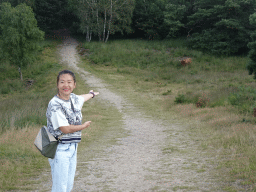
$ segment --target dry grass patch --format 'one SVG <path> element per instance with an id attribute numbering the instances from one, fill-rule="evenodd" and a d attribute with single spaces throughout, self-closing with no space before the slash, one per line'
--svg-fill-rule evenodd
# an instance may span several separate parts
<path id="1" fill-rule="evenodd" d="M 200 141 L 203 148 L 212 151 L 213 148 L 216 153 L 210 154 L 218 157 L 219 165 L 219 170 L 226 181 L 239 181 L 239 185 L 245 189 L 249 188 L 254 189 L 254 184 L 256 181 L 256 154 L 255 156 L 256 149 L 255 145 L 256 141 L 256 128 L 254 124 L 246 122 L 242 122 L 241 115 L 233 112 L 232 108 L 225 107 L 207 108 L 196 108 L 195 105 L 190 104 L 188 105 L 179 105 L 173 106 L 173 110 L 177 112 L 179 119 L 188 121 L 193 134 L 193 138 Z"/>
<path id="2" fill-rule="evenodd" d="M 32 178 L 42 171 L 45 167 L 44 166 L 46 163 L 47 159 L 42 156 L 36 148 L 33 143 L 36 136 L 40 127 L 33 128 L 29 127 L 23 129 L 6 131 L 5 133 L 1 135 L 0 140 L 0 147 L 1 151 L 0 156 L 0 190 L 6 191 L 7 190 L 24 189 L 22 188 L 31 189 L 29 185 L 33 183 L 33 181 L 28 182 L 28 178 Z"/>

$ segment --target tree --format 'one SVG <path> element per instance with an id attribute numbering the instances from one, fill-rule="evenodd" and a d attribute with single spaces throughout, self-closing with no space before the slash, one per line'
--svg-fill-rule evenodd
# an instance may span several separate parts
<path id="1" fill-rule="evenodd" d="M 190 27 L 187 25 L 188 21 L 188 17 L 195 13 L 195 1 L 197 0 L 169 0 L 165 7 L 164 16 L 164 24 L 169 27 L 169 30 L 168 37 L 175 37 L 182 36 L 186 35 L 189 36 L 191 31 Z"/>
<path id="2" fill-rule="evenodd" d="M 143 34 L 146 38 L 151 40 L 156 39 L 162 39 L 166 37 L 168 35 L 169 31 L 169 27 L 165 25 L 164 20 L 164 13 L 167 0 L 136 0 L 136 3 L 133 16 L 133 25 L 135 32 L 135 34 Z"/>
<path id="3" fill-rule="evenodd" d="M 189 21 L 187 25 L 192 29 L 192 34 L 189 45 L 193 48 L 203 50 L 214 54 L 229 55 L 233 54 L 240 53 L 247 51 L 247 45 L 250 39 L 250 31 L 255 28 L 249 23 L 249 15 L 253 13 L 256 7 L 255 1 L 241 0 L 237 1 L 233 0 L 218 0 L 214 1 L 210 0 L 198 0 L 195 4 L 195 13 L 188 17 Z"/>
<path id="4" fill-rule="evenodd" d="M 249 61 L 247 65 L 247 70 L 249 71 L 249 75 L 254 75 L 254 79 L 256 79 L 256 31 L 254 31 L 253 33 L 252 31 L 251 38 L 252 40 L 249 44 L 248 42 L 248 46 L 250 49 L 248 56 L 250 60 Z M 250 18 L 249 18 L 251 26 L 252 25 L 256 25 L 256 13 L 252 13 L 254 14 L 250 15 Z"/>
<path id="5" fill-rule="evenodd" d="M 8 2 L 9 3 L 13 6 L 15 7 L 20 4 L 22 3 L 26 3 L 27 5 L 32 6 L 34 5 L 34 1 L 36 0 L 0 0 L 0 4 L 5 3 L 3 2 Z"/>
<path id="6" fill-rule="evenodd" d="M 168 26 L 170 26 L 169 36 L 171 37 L 176 36 L 176 33 L 181 29 L 179 28 L 185 27 L 185 23 L 182 23 L 182 19 L 184 18 L 186 11 L 187 8 L 186 5 L 177 3 L 175 5 L 172 1 L 172 3 L 168 3 L 166 6 L 166 10 L 164 12 L 164 23 Z"/>
<path id="7" fill-rule="evenodd" d="M 46 31 L 68 27 L 67 25 L 73 25 L 69 22 L 74 19 L 70 17 L 67 19 L 66 17 L 70 14 L 68 4 L 68 0 L 33 0 L 35 1 L 34 10 L 35 16 L 38 22 L 38 25 L 42 30 Z"/>
<path id="8" fill-rule="evenodd" d="M 25 4 L 21 4 L 16 7 L 12 7 L 10 3 L 1 3 L 0 17 L 1 15 L 0 23 L 0 27 L 2 31 L 1 41 L 2 51 L 7 55 L 11 62 L 19 67 L 20 75 L 22 80 L 21 68 L 25 66 L 29 63 L 33 61 L 34 55 L 33 53 L 39 48 L 37 42 L 44 39 L 44 32 L 39 30 L 33 11 L 31 7 Z"/>
<path id="9" fill-rule="evenodd" d="M 93 34 L 97 35 L 100 41 L 107 42 L 111 33 L 111 36 L 117 32 L 123 33 L 124 31 L 129 33 L 131 30 L 130 24 L 131 24 L 132 15 L 134 7 L 134 0 L 76 0 L 76 10 L 77 14 L 80 19 L 80 29 L 84 35 L 86 32 L 87 41 L 90 41 Z M 71 2 L 74 3 L 74 1 Z"/>

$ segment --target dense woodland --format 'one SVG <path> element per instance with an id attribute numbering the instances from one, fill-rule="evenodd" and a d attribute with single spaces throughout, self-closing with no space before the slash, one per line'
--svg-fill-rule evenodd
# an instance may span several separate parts
<path id="1" fill-rule="evenodd" d="M 49 33 L 53 30 L 67 28 L 74 33 L 79 34 L 83 34 L 88 42 L 97 39 L 102 42 L 106 42 L 111 38 L 144 38 L 150 40 L 161 40 L 170 38 L 187 37 L 187 45 L 191 48 L 217 55 L 248 55 L 252 59 L 247 68 L 252 75 L 256 69 L 254 48 L 255 49 L 256 44 L 250 41 L 255 41 L 256 17 L 255 9 L 256 5 L 256 0 L 151 0 L 2 0 L 1 4 L 8 2 L 14 7 L 24 3 L 32 8 L 40 30 Z M 3 19 L 3 6 L 1 6 L 1 16 Z M 2 23 L 1 31 L 5 29 Z"/>

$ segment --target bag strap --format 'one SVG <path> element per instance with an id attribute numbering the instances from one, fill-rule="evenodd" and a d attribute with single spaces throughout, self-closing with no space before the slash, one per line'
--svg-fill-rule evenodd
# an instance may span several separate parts
<path id="1" fill-rule="evenodd" d="M 75 112 L 74 108 L 71 97 L 70 99 L 71 103 L 71 108 L 75 114 Z"/>
<path id="2" fill-rule="evenodd" d="M 72 109 L 74 114 L 76 115 L 75 111 L 73 103 L 71 98 L 70 97 L 71 107 Z M 77 116 L 76 116 L 76 120 L 77 120 Z"/>

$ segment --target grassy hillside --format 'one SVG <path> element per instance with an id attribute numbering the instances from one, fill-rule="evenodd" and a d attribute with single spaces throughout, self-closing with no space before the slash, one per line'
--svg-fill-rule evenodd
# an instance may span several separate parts
<path id="1" fill-rule="evenodd" d="M 84 60 L 84 64 L 79 65 L 104 79 L 113 85 L 115 90 L 122 92 L 139 106 L 143 106 L 150 113 L 157 117 L 165 119 L 170 119 L 174 117 L 187 125 L 188 130 L 191 134 L 191 138 L 201 143 L 201 150 L 210 155 L 216 156 L 218 164 L 217 176 L 223 179 L 226 184 L 224 189 L 228 191 L 249 190 L 256 190 L 254 184 L 256 181 L 256 157 L 255 153 L 256 149 L 255 144 L 256 140 L 255 117 L 253 117 L 253 112 L 256 105 L 256 83 L 245 68 L 248 58 L 246 57 L 217 57 L 186 48 L 186 40 L 178 39 L 165 41 L 123 40 L 110 41 L 106 44 L 98 42 L 93 42 L 87 43 L 81 40 L 81 45 L 78 49 Z M 186 67 L 181 66 L 180 60 L 187 57 L 192 58 L 192 63 Z M 234 181 L 238 181 L 239 187 L 230 184 Z"/>

